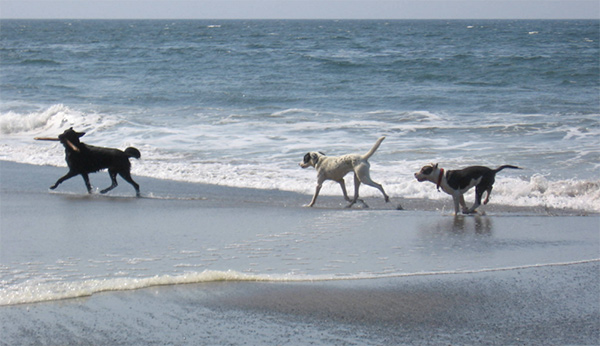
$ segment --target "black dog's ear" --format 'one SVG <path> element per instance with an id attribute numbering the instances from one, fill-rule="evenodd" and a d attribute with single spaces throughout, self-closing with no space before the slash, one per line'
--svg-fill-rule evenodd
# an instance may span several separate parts
<path id="1" fill-rule="evenodd" d="M 304 164 L 305 163 L 308 163 L 310 161 L 311 157 L 310 153 L 306 153 L 303 159 Z"/>
<path id="2" fill-rule="evenodd" d="M 77 133 L 78 137 L 81 137 L 85 135 L 87 133 L 83 132 L 79 133 L 76 132 L 76 135 Z"/>
<path id="3" fill-rule="evenodd" d="M 319 156 L 315 153 L 313 153 L 312 156 L 313 163 L 316 165 L 317 164 L 319 160 Z"/>

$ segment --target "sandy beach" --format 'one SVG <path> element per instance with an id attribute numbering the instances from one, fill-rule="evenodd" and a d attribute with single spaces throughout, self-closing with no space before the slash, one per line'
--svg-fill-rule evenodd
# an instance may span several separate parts
<path id="1" fill-rule="evenodd" d="M 102 293 L 91 297 L 47 303 L 2 307 L 0 313 L 2 324 L 2 345 L 41 344 L 147 345 L 170 344 L 231 345 L 398 345 L 402 344 L 525 345 L 597 345 L 599 335 L 598 290 L 598 262 L 571 266 L 530 269 L 490 274 L 460 275 L 365 281 L 353 283 L 232 283 L 228 282 L 156 287 L 135 291 Z"/>
<path id="2" fill-rule="evenodd" d="M 370 208 L 346 209 L 340 196 L 322 196 L 316 208 L 303 208 L 311 196 L 284 191 L 243 189 L 133 177 L 141 186 L 142 198 L 135 198 L 133 189 L 123 181 L 110 195 L 86 194 L 82 179 L 77 176 L 51 192 L 47 189 L 67 168 L 0 163 L 0 345 L 350 345 L 451 344 L 474 345 L 592 345 L 600 343 L 600 215 L 540 207 L 527 208 L 490 204 L 484 208 L 485 216 L 455 217 L 448 212 L 452 201 L 412 200 L 394 196 L 388 205 L 380 198 L 366 198 Z M 109 186 L 108 173 L 90 175 L 93 187 Z"/>

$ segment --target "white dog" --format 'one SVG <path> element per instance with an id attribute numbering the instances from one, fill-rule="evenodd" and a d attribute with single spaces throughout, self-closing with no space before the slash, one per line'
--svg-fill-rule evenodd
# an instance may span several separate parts
<path id="1" fill-rule="evenodd" d="M 315 167 L 318 173 L 316 190 L 311 202 L 306 206 L 312 207 L 315 203 L 324 181 L 331 180 L 338 182 L 341 186 L 344 198 L 351 203 L 346 207 L 350 207 L 358 201 L 360 183 L 363 183 L 374 187 L 380 190 L 383 194 L 386 202 L 389 202 L 389 197 L 385 192 L 381 185 L 371 180 L 369 172 L 370 166 L 368 160 L 376 151 L 385 137 L 381 137 L 376 142 L 374 146 L 365 155 L 355 154 L 350 154 L 337 157 L 329 157 L 320 152 L 310 152 L 305 155 L 303 161 L 299 164 L 301 168 Z M 353 201 L 348 197 L 345 185 L 344 176 L 353 170 L 354 174 L 355 192 Z"/>

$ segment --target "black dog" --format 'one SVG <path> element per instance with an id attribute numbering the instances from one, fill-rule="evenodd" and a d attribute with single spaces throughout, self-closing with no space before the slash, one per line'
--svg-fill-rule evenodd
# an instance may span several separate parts
<path id="1" fill-rule="evenodd" d="M 430 181 L 436 184 L 438 189 L 442 188 L 443 191 L 453 196 L 456 215 L 459 211 L 459 203 L 463 208 L 463 213 L 467 214 L 474 213 L 477 207 L 481 206 L 483 194 L 487 193 L 486 199 L 483 201 L 483 205 L 488 203 L 495 179 L 495 174 L 506 168 L 515 169 L 521 169 L 520 167 L 509 165 L 504 165 L 494 169 L 482 166 L 473 166 L 460 170 L 449 170 L 445 172 L 443 168 L 439 168 L 438 164 L 423 166 L 420 171 L 414 174 L 416 179 L 420 182 L 425 181 Z M 476 187 L 475 201 L 471 208 L 467 208 L 463 194 L 473 187 Z"/>
<path id="2" fill-rule="evenodd" d="M 80 142 L 79 138 L 86 134 L 85 132 L 79 133 L 70 128 L 57 138 L 35 138 L 39 140 L 56 140 L 61 142 L 65 146 L 66 161 L 69 168 L 69 172 L 58 180 L 50 189 L 54 189 L 64 181 L 77 175 L 81 175 L 85 182 L 88 192 L 91 193 L 92 188 L 87 174 L 96 172 L 107 168 L 113 184 L 100 192 L 104 194 L 117 186 L 116 176 L 118 174 L 135 188 L 137 197 L 140 197 L 139 185 L 133 180 L 130 173 L 131 165 L 128 158 L 132 157 L 138 159 L 142 156 L 136 148 L 130 147 L 122 151 L 118 149 L 106 148 L 93 146 Z"/>

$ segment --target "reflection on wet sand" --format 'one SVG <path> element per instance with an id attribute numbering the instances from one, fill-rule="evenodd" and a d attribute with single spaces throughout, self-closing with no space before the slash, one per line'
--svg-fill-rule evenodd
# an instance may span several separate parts
<path id="1" fill-rule="evenodd" d="M 469 216 L 458 215 L 453 218 L 452 226 L 448 230 L 455 233 L 466 233 L 473 232 L 476 234 L 492 234 L 492 219 L 486 216 L 477 215 Z M 472 220 L 474 222 L 469 222 Z"/>
<path id="2" fill-rule="evenodd" d="M 432 223 L 425 223 L 420 225 L 421 232 L 432 234 L 454 234 L 458 235 L 462 234 L 491 235 L 493 230 L 493 223 L 492 218 L 482 215 L 475 215 L 469 216 L 461 215 L 457 215 L 452 218 L 448 218 L 436 219 L 436 221 Z"/>

